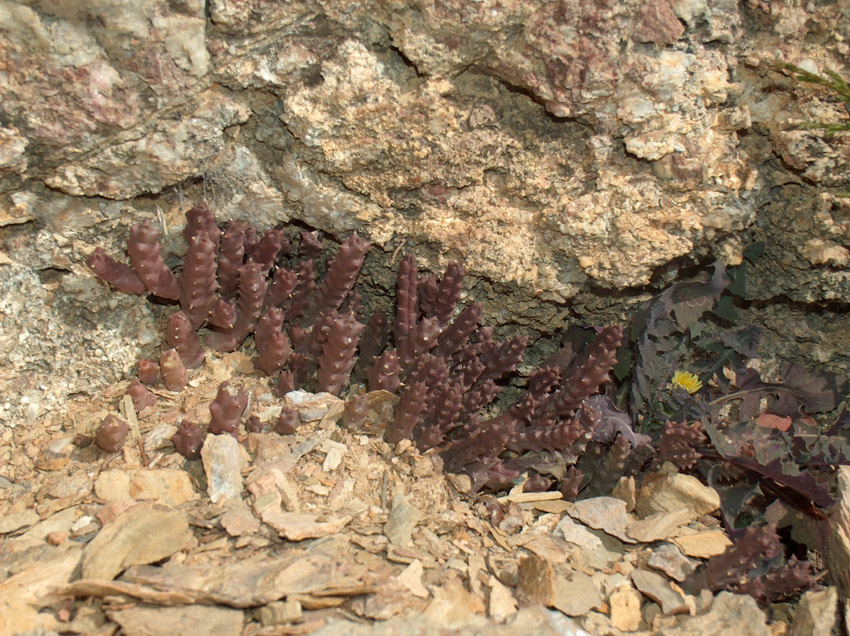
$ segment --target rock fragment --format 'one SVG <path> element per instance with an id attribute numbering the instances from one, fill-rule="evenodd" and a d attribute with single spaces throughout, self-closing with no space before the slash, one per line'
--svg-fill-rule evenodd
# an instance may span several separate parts
<path id="1" fill-rule="evenodd" d="M 186 517 L 183 513 L 162 505 L 153 503 L 142 503 L 129 508 L 102 529 L 86 547 L 82 564 L 82 578 L 87 579 L 112 579 L 129 566 L 160 561 L 189 546 L 193 539 Z"/>
<path id="2" fill-rule="evenodd" d="M 243 489 L 243 482 L 241 473 L 243 462 L 241 451 L 238 441 L 230 434 L 225 433 L 218 435 L 208 435 L 201 451 L 201 457 L 207 478 L 208 492 L 211 501 L 216 504 L 229 499 L 234 500 L 239 499 Z"/>
<path id="3" fill-rule="evenodd" d="M 645 478 L 636 496 L 636 511 L 639 517 L 644 518 L 655 513 L 676 511 L 684 508 L 691 513 L 691 521 L 704 514 L 708 514 L 718 509 L 720 505 L 719 494 L 713 489 L 704 485 L 694 476 L 680 474 L 671 462 L 666 462 L 658 472 Z"/>
<path id="4" fill-rule="evenodd" d="M 189 475 L 186 471 L 177 469 L 124 469 L 105 470 L 96 478 L 94 486 L 97 496 L 106 501 L 115 501 L 123 499 L 131 499 L 157 502 L 169 506 L 177 506 L 197 498 Z"/>
<path id="5" fill-rule="evenodd" d="M 710 608 L 706 613 L 686 618 L 675 627 L 664 628 L 659 632 L 659 636 L 692 636 L 696 634 L 710 634 L 714 636 L 740 636 L 745 633 L 749 636 L 771 636 L 772 632 L 766 624 L 766 617 L 753 598 L 747 595 L 737 595 L 724 591 L 717 594 L 712 603 Z"/>
<path id="6" fill-rule="evenodd" d="M 388 519 L 384 527 L 384 533 L 392 544 L 403 547 L 410 547 L 412 532 L 422 517 L 422 513 L 414 506 L 410 504 L 404 496 L 399 494 L 394 497 Z"/>

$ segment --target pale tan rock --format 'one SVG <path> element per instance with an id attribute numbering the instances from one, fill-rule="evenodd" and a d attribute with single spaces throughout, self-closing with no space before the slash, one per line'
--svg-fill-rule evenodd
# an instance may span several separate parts
<path id="1" fill-rule="evenodd" d="M 444 628 L 467 626 L 477 624 L 486 624 L 486 619 L 483 615 L 486 609 L 481 599 L 468 591 L 460 581 L 450 578 L 440 586 L 432 589 L 434 598 L 429 604 L 424 613 L 425 617 Z"/>
<path id="2" fill-rule="evenodd" d="M 54 531 L 47 534 L 45 538 L 46 542 L 51 545 L 56 546 L 63 544 L 68 538 L 68 533 L 63 531 Z"/>
<path id="3" fill-rule="evenodd" d="M 561 537 L 546 533 L 538 533 L 540 534 L 522 545 L 531 552 L 555 565 L 563 564 L 567 562 L 575 548 Z"/>
<path id="4" fill-rule="evenodd" d="M 333 586 L 339 579 L 336 561 L 327 556 L 320 554 L 305 554 L 300 551 L 292 551 L 276 556 L 190 565 L 171 561 L 161 566 L 133 566 L 122 575 L 120 580 L 157 590 L 162 589 L 187 596 L 197 603 L 223 605 L 239 608 L 258 607 L 289 596 L 319 593 Z"/>
<path id="5" fill-rule="evenodd" d="M 468 556 L 468 580 L 470 589 L 474 595 L 482 596 L 481 582 L 482 583 L 481 575 L 485 572 L 487 568 L 484 556 L 480 554 L 473 554 Z"/>
<path id="6" fill-rule="evenodd" d="M 487 583 L 490 588 L 488 611 L 488 615 L 494 620 L 498 622 L 503 622 L 517 613 L 517 602 L 509 588 L 504 585 L 495 577 L 491 575 Z"/>
<path id="7" fill-rule="evenodd" d="M 618 629 L 627 632 L 635 631 L 639 628 L 642 619 L 641 608 L 641 598 L 639 593 L 635 589 L 630 586 L 622 586 L 610 595 L 608 600 L 610 608 L 610 619 L 613 626 Z"/>
<path id="8" fill-rule="evenodd" d="M 242 630 L 243 612 L 235 609 L 192 605 L 183 607 L 137 607 L 109 612 L 109 617 L 121 626 L 122 632 L 130 636 L 147 636 L 153 634 L 178 634 L 182 636 L 206 636 L 213 634 L 224 636 L 239 636 Z"/>
<path id="9" fill-rule="evenodd" d="M 840 611 L 844 616 L 846 622 L 850 625 L 850 467 L 842 466 L 837 469 L 837 488 L 838 500 L 828 516 L 825 546 L 825 554 L 833 579 L 838 587 L 841 607 Z"/>
<path id="10" fill-rule="evenodd" d="M 818 591 L 808 591 L 803 594 L 794 616 L 794 619 L 789 636 L 830 636 L 833 632 L 838 616 L 838 592 L 836 587 L 830 586 Z"/>
<path id="11" fill-rule="evenodd" d="M 285 399 L 286 405 L 298 411 L 300 419 L 304 423 L 321 420 L 330 415 L 336 414 L 340 418 L 344 409 L 344 401 L 329 393 L 319 393 L 315 394 L 302 390 L 297 390 L 286 394 Z"/>
<path id="12" fill-rule="evenodd" d="M 108 596 L 124 596 L 135 599 L 148 604 L 165 606 L 182 605 L 192 604 L 195 600 L 194 596 L 178 591 L 163 591 L 142 585 L 116 580 L 109 581 L 104 579 L 83 579 L 74 582 L 62 590 L 63 593 L 80 597 L 89 597 L 104 598 Z"/>
<path id="13" fill-rule="evenodd" d="M 589 575 L 581 572 L 573 572 L 569 578 L 556 574 L 554 596 L 552 606 L 569 616 L 583 616 L 593 609 L 601 610 L 603 605 L 603 599 L 592 579 Z"/>
<path id="14" fill-rule="evenodd" d="M 422 598 L 427 598 L 429 593 L 422 583 L 423 567 L 422 562 L 418 559 L 414 559 L 403 572 L 396 577 L 397 581 L 406 588 L 415 596 Z"/>
<path id="15" fill-rule="evenodd" d="M 262 513 L 261 518 L 263 522 L 271 526 L 284 538 L 291 541 L 299 541 L 326 536 L 340 531 L 352 519 L 352 515 L 348 515 L 327 519 L 321 518 L 317 514 L 285 512 L 279 509 L 269 508 Z"/>
<path id="16" fill-rule="evenodd" d="M 201 457 L 207 478 L 207 488 L 210 499 L 213 503 L 239 499 L 243 488 L 243 482 L 241 472 L 243 465 L 243 460 L 240 447 L 237 441 L 232 435 L 226 433 L 218 435 L 207 435 L 201 450 Z"/>
<path id="17" fill-rule="evenodd" d="M 112 579 L 129 566 L 159 561 L 189 546 L 193 539 L 185 514 L 162 505 L 153 503 L 141 503 L 128 509 L 103 528 L 86 547 L 82 564 L 82 577 L 86 579 Z"/>
<path id="18" fill-rule="evenodd" d="M 595 497 L 574 502 L 566 511 L 572 518 L 580 521 L 591 528 L 599 529 L 627 543 L 636 543 L 637 541 L 628 534 L 627 530 L 634 520 L 626 509 L 627 504 L 623 500 L 612 497 Z"/>
<path id="19" fill-rule="evenodd" d="M 707 558 L 721 554 L 733 544 L 722 530 L 712 530 L 678 537 L 669 540 L 674 544 L 687 556 L 702 558 Z"/>
<path id="20" fill-rule="evenodd" d="M 577 523 L 568 516 L 565 515 L 556 527 L 556 530 L 561 532 L 567 542 L 577 545 L 590 550 L 601 547 L 602 543 L 601 539 L 588 530 L 585 526 Z"/>
<path id="21" fill-rule="evenodd" d="M 286 510 L 292 512 L 300 512 L 300 502 L 297 490 L 282 470 L 276 467 L 266 467 L 254 472 L 248 481 L 248 490 L 253 494 L 257 501 L 265 495 L 275 493 L 273 499 L 277 505 L 281 505 Z M 255 503 L 255 510 L 259 509 Z"/>
<path id="22" fill-rule="evenodd" d="M 548 561 L 539 557 L 532 555 L 521 560 L 519 564 L 516 591 L 517 600 L 520 607 L 527 607 L 535 605 L 551 606 L 555 595 L 555 575 L 553 567 Z"/>
<path id="23" fill-rule="evenodd" d="M 640 542 L 648 543 L 666 539 L 674 535 L 677 529 L 691 521 L 692 513 L 686 509 L 682 508 L 671 512 L 660 512 L 632 522 L 626 530 L 629 536 Z"/>
<path id="24" fill-rule="evenodd" d="M 290 453 L 290 447 L 286 439 L 275 433 L 249 433 L 246 446 L 250 454 L 255 455 L 255 466 L 262 467 L 266 464 L 282 457 Z M 265 424 L 270 424 L 271 416 L 265 420 Z M 275 408 L 275 412 L 279 413 L 280 408 Z"/>
<path id="25" fill-rule="evenodd" d="M 96 495 L 106 501 L 115 501 L 123 499 L 132 499 L 142 501 L 151 501 L 174 507 L 198 498 L 198 494 L 194 490 L 189 474 L 185 470 L 161 468 L 157 469 L 139 469 L 115 469 L 102 472 L 95 481 L 94 487 Z"/>
<path id="26" fill-rule="evenodd" d="M 50 558 L 25 568 L 0 583 L 0 634 L 21 634 L 43 630 L 59 630 L 61 625 L 52 611 L 47 613 L 40 611 L 43 601 L 66 586 L 75 574 L 82 556 L 82 549 L 73 549 L 59 552 Z"/>
<path id="27" fill-rule="evenodd" d="M 634 511 L 636 503 L 636 487 L 635 480 L 633 476 L 621 477 L 612 491 L 611 496 L 621 499 L 627 503 L 627 511 L 631 512 Z"/>
<path id="28" fill-rule="evenodd" d="M 661 571 L 675 580 L 681 582 L 698 567 L 700 562 L 687 558 L 677 546 L 666 543 L 653 548 L 652 552 L 647 560 L 648 566 Z"/>
<path id="29" fill-rule="evenodd" d="M 386 523 L 384 526 L 384 533 L 393 545 L 405 547 L 411 546 L 411 538 L 413 530 L 422 518 L 422 514 L 415 506 L 411 505 L 403 495 L 399 494 L 394 497 L 391 509 Z"/>
<path id="30" fill-rule="evenodd" d="M 23 512 L 14 514 L 9 514 L 0 516 L 0 534 L 10 534 L 33 525 L 39 521 L 39 515 L 33 510 L 28 510 Z"/>
<path id="31" fill-rule="evenodd" d="M 302 606 L 298 600 L 292 599 L 271 603 L 259 609 L 258 615 L 263 626 L 268 626 L 292 623 L 299 620 L 303 617 Z"/>
<path id="32" fill-rule="evenodd" d="M 410 590 L 396 581 L 392 580 L 379 585 L 377 590 L 361 602 L 355 601 L 353 605 L 353 611 L 362 617 L 383 621 L 405 612 L 411 611 L 415 608 L 421 611 L 423 601 L 412 595 Z"/>
<path id="33" fill-rule="evenodd" d="M 659 574 L 638 568 L 631 572 L 630 577 L 634 585 L 640 592 L 660 605 L 663 613 L 669 615 L 687 613 L 688 607 L 683 596 L 671 587 L 669 581 Z"/>
<path id="34" fill-rule="evenodd" d="M 69 532 L 79 515 L 79 510 L 76 506 L 58 512 L 34 525 L 26 531 L 25 535 L 34 538 L 41 540 L 45 540 L 48 534 L 55 532 Z"/>
<path id="35" fill-rule="evenodd" d="M 230 536 L 241 536 L 245 534 L 253 534 L 259 531 L 260 526 L 260 522 L 243 503 L 240 502 L 223 514 L 220 520 L 221 525 Z"/>
<path id="36" fill-rule="evenodd" d="M 713 489 L 702 484 L 696 477 L 680 474 L 670 462 L 666 462 L 658 472 L 645 478 L 636 496 L 636 512 L 641 519 L 658 512 L 672 512 L 684 508 L 691 513 L 691 521 L 702 515 L 710 513 L 718 509 L 720 505 L 719 494 Z"/>
<path id="37" fill-rule="evenodd" d="M 48 471 L 55 471 L 60 470 L 67 465 L 70 460 L 71 454 L 75 449 L 72 437 L 67 437 L 50 441 L 45 444 L 41 452 L 37 457 L 35 461 L 35 465 L 39 470 Z"/>
<path id="38" fill-rule="evenodd" d="M 773 633 L 766 624 L 767 620 L 765 615 L 751 596 L 745 595 L 736 595 L 723 591 L 716 595 L 707 613 L 685 618 L 675 627 L 666 627 L 659 631 L 658 636 L 693 636 L 697 634 L 709 634 L 716 636 L 773 636 Z"/>
<path id="39" fill-rule="evenodd" d="M 335 471 L 340 466 L 343 457 L 348 448 L 344 444 L 327 439 L 322 442 L 321 449 L 327 453 L 322 465 L 322 471 L 329 472 Z"/>

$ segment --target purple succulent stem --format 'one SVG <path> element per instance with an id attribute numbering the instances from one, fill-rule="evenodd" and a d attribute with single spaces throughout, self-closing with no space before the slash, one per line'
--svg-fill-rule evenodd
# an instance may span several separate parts
<path id="1" fill-rule="evenodd" d="M 180 297 L 180 285 L 177 278 L 166 265 L 161 254 L 161 246 L 159 240 L 159 234 L 150 221 L 147 220 L 140 224 L 131 225 L 127 246 L 128 254 L 133 267 L 138 276 L 145 284 L 151 293 L 159 297 L 176 300 Z"/>

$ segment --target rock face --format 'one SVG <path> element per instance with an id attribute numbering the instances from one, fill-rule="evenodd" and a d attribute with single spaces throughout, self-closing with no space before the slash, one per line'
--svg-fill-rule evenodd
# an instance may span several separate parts
<path id="1" fill-rule="evenodd" d="M 325 1 L 191 0 L 0 2 L 0 227 L 5 232 L 0 254 L 0 288 L 9 289 L 51 270 L 66 303 L 120 316 L 139 304 L 111 298 L 80 265 L 96 243 L 118 252 L 129 222 L 161 215 L 166 250 L 183 251 L 179 215 L 190 203 L 205 196 L 221 219 L 241 217 L 263 227 L 293 218 L 341 237 L 356 229 L 377 247 L 370 275 L 378 286 L 390 287 L 389 256 L 398 248 L 415 248 L 425 264 L 437 270 L 451 260 L 463 260 L 493 323 L 513 323 L 545 333 L 560 325 L 572 298 L 573 313 L 610 319 L 625 309 L 608 291 L 670 281 L 682 266 L 703 265 L 718 257 L 734 265 L 753 238 L 768 244 L 754 294 L 764 300 L 781 295 L 803 302 L 844 301 L 850 292 L 848 204 L 828 193 L 846 184 L 850 169 L 842 142 L 787 126 L 788 120 L 842 120 L 841 107 L 827 93 L 801 87 L 769 66 L 774 58 L 847 74 L 849 23 L 841 5 L 689 0 L 578 1 L 468 0 L 343 3 Z M 80 350 L 72 329 L 58 328 L 49 346 L 73 351 L 83 370 L 96 363 L 105 381 L 127 372 L 132 356 Z M 60 312 L 61 302 L 36 292 L 40 310 L 10 299 L 0 316 L 6 338 L 34 319 L 87 313 L 82 309 Z M 9 367 L 15 377 L 30 374 L 33 391 L 65 395 L 93 382 L 53 378 L 59 367 L 39 368 L 22 358 Z M 137 339 L 122 322 L 97 339 L 126 350 Z M 23 407 L 10 403 L 0 417 L 21 417 Z M 150 328 L 151 314 L 128 323 Z"/>

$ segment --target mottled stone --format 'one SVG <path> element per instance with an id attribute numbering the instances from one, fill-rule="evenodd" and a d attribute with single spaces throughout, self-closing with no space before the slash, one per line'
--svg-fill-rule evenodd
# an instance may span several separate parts
<path id="1" fill-rule="evenodd" d="M 290 623 L 300 620 L 303 616 L 301 603 L 294 599 L 283 601 L 271 603 L 259 609 L 258 615 L 263 626 L 269 626 Z"/>
<path id="2" fill-rule="evenodd" d="M 686 577 L 698 567 L 699 562 L 688 558 L 675 546 L 670 544 L 665 543 L 654 547 L 647 561 L 648 566 L 662 571 L 668 576 L 679 582 L 684 581 Z"/>
<path id="3" fill-rule="evenodd" d="M 415 506 L 411 505 L 403 495 L 396 495 L 393 500 L 391 509 L 386 523 L 384 526 L 384 533 L 392 544 L 402 547 L 408 547 L 411 543 L 411 536 L 414 529 L 422 517 L 422 513 Z"/>
<path id="4" fill-rule="evenodd" d="M 642 618 L 641 609 L 641 595 L 631 586 L 625 585 L 613 592 L 610 596 L 608 600 L 610 608 L 610 617 L 612 625 L 616 628 L 623 631 L 636 631 L 640 625 Z"/>
<path id="5" fill-rule="evenodd" d="M 579 572 L 573 572 L 569 578 L 562 576 L 556 576 L 554 594 L 552 606 L 570 616 L 582 616 L 592 609 L 602 610 L 603 599 L 589 575 Z"/>
<path id="6" fill-rule="evenodd" d="M 201 451 L 201 457 L 207 478 L 207 488 L 210 499 L 213 503 L 217 503 L 228 500 L 237 500 L 240 496 L 243 489 L 243 482 L 241 473 L 243 462 L 239 444 L 232 435 L 226 433 L 219 435 L 207 435 Z"/>
<path id="7" fill-rule="evenodd" d="M 259 521 L 244 504 L 240 503 L 233 507 L 222 515 L 220 522 L 222 527 L 231 536 L 240 536 L 244 534 L 252 534 L 258 532 L 260 525 Z"/>
<path id="8" fill-rule="evenodd" d="M 790 636 L 830 636 L 838 619 L 838 592 L 836 587 L 831 586 L 818 591 L 808 591 L 803 594 L 795 613 Z"/>
<path id="9" fill-rule="evenodd" d="M 620 499 L 612 497 L 595 497 L 576 502 L 566 511 L 570 516 L 595 529 L 600 529 L 624 542 L 635 543 L 636 539 L 629 536 L 627 530 L 633 519 L 626 510 L 626 502 Z"/>
<path id="10" fill-rule="evenodd" d="M 95 481 L 94 488 L 98 497 L 106 501 L 114 501 L 124 499 L 133 499 L 145 501 L 154 501 L 171 506 L 176 506 L 197 498 L 189 474 L 179 469 L 115 469 L 102 472 Z"/>
<path id="11" fill-rule="evenodd" d="M 141 636 L 149 634 L 179 634 L 183 636 L 200 636 L 215 634 L 223 636 L 239 636 L 242 632 L 243 612 L 235 609 L 215 607 L 206 607 L 199 604 L 182 607 L 133 607 L 110 612 L 109 617 L 121 626 L 122 632 L 130 636 Z"/>
<path id="12" fill-rule="evenodd" d="M 696 477 L 679 473 L 672 464 L 667 461 L 657 473 L 646 477 L 637 493 L 636 510 L 638 516 L 645 518 L 652 514 L 662 512 L 674 512 L 685 508 L 691 515 L 683 523 L 694 520 L 701 515 L 710 513 L 718 509 L 720 505 L 719 494 L 713 489 L 702 484 Z"/>
<path id="13" fill-rule="evenodd" d="M 26 528 L 31 526 L 39 521 L 39 516 L 34 510 L 28 510 L 20 513 L 0 515 L 0 534 L 9 534 Z"/>
<path id="14" fill-rule="evenodd" d="M 516 595 L 520 607 L 525 607 L 536 605 L 551 606 L 555 597 L 555 574 L 551 563 L 539 557 L 533 555 L 520 560 L 518 571 L 518 580 L 516 588 Z"/>
<path id="15" fill-rule="evenodd" d="M 721 554 L 733 544 L 722 530 L 711 530 L 688 535 L 685 535 L 671 539 L 671 542 L 677 546 L 685 555 L 693 557 L 707 558 Z"/>
<path id="16" fill-rule="evenodd" d="M 682 594 L 672 588 L 669 581 L 657 573 L 641 569 L 634 569 L 630 576 L 633 583 L 640 592 L 660 605 L 663 613 L 668 615 L 675 614 L 687 613 L 688 609 Z"/>
<path id="17" fill-rule="evenodd" d="M 675 627 L 665 627 L 658 631 L 658 636 L 691 636 L 695 634 L 710 634 L 718 636 L 741 636 L 744 632 L 749 636 L 770 636 L 771 632 L 766 623 L 766 617 L 753 598 L 747 595 L 735 595 L 724 591 L 717 594 L 708 612 L 692 617 L 688 617 L 683 620 Z"/>
<path id="18" fill-rule="evenodd" d="M 86 547 L 82 564 L 82 578 L 111 579 L 131 565 L 152 563 L 166 558 L 189 545 L 193 538 L 184 514 L 168 507 L 152 503 L 143 503 L 131 507 L 105 526 Z"/>

